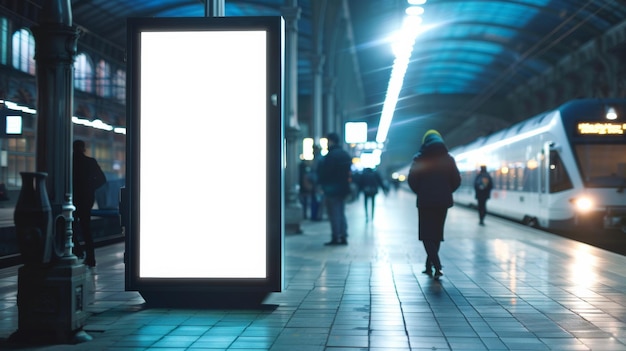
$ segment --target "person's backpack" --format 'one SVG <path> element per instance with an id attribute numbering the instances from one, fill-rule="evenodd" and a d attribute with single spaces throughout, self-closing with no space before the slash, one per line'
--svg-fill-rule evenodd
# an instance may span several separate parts
<path id="1" fill-rule="evenodd" d="M 476 182 L 475 187 L 480 190 L 485 190 L 490 188 L 490 179 L 487 175 L 483 174 L 476 178 Z"/>

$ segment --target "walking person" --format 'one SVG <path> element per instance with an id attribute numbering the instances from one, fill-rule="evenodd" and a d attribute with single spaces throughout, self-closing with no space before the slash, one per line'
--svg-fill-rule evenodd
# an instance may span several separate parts
<path id="1" fill-rule="evenodd" d="M 474 182 L 475 196 L 478 206 L 479 221 L 479 225 L 484 225 L 484 219 L 486 215 L 487 211 L 486 205 L 487 201 L 490 198 L 490 194 L 493 187 L 493 183 L 492 179 L 487 170 L 485 165 L 481 165 L 480 171 L 476 177 Z"/>
<path id="2" fill-rule="evenodd" d="M 360 191 L 362 191 L 364 195 L 364 204 L 366 220 L 368 222 L 370 218 L 368 208 L 368 203 L 372 204 L 371 205 L 371 219 L 373 220 L 374 216 L 375 206 L 375 199 L 379 188 L 383 189 L 385 195 L 388 191 L 388 189 L 385 185 L 379 173 L 375 170 L 371 168 L 365 168 L 359 178 L 359 185 Z"/>
<path id="3" fill-rule="evenodd" d="M 80 257 L 85 254 L 84 264 L 90 267 L 96 266 L 94 243 L 91 228 L 91 210 L 95 201 L 95 190 L 106 183 L 106 177 L 95 159 L 86 155 L 86 149 L 85 142 L 81 140 L 76 140 L 73 144 L 73 202 L 76 208 L 75 213 L 85 245 L 80 245 L 76 231 L 73 237 L 76 255 Z"/>
<path id="4" fill-rule="evenodd" d="M 409 172 L 408 180 L 410 188 L 417 196 L 416 205 L 418 209 L 418 224 L 419 238 L 423 243 L 427 256 L 425 269 L 423 273 L 433 276 L 434 267 L 434 278 L 438 279 L 443 275 L 441 262 L 438 254 L 441 243 L 444 239 L 444 226 L 448 209 L 453 206 L 452 193 L 460 186 L 461 180 L 460 173 L 439 132 L 435 130 L 428 130 L 423 136 L 421 148 L 415 156 Z"/>
<path id="5" fill-rule="evenodd" d="M 341 147 L 339 135 L 335 133 L 331 133 L 327 135 L 328 145 L 328 152 L 318 165 L 318 181 L 321 187 L 324 197 L 331 228 L 331 240 L 324 245 L 347 245 L 347 222 L 345 212 L 345 203 L 346 197 L 350 194 L 351 168 L 352 161 L 350 155 Z"/>

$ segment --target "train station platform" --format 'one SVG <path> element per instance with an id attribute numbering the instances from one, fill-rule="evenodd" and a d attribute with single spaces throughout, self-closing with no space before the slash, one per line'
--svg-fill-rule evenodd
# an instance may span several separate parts
<path id="1" fill-rule="evenodd" d="M 423 274 L 425 255 L 423 247 L 417 238 L 417 213 L 414 195 L 401 190 L 377 197 L 375 219 L 366 223 L 362 201 L 356 201 L 347 206 L 349 225 L 349 244 L 345 246 L 323 246 L 330 239 L 328 222 L 303 222 L 303 233 L 285 236 L 285 288 L 283 292 L 270 294 L 259 309 L 193 309 L 149 308 L 139 293 L 124 290 L 123 243 L 97 249 L 98 266 L 88 272 L 87 279 L 91 288 L 87 322 L 84 329 L 94 340 L 74 345 L 16 345 L 6 340 L 17 328 L 17 267 L 0 270 L 0 349 L 40 350 L 192 350 L 356 351 L 361 350 L 552 350 L 569 351 L 592 350 L 626 350 L 626 257 L 561 237 L 497 218 L 487 217 L 486 226 L 479 226 L 476 212 L 457 206 L 450 210 L 446 224 L 446 239 L 441 248 L 444 275 L 439 282 Z"/>

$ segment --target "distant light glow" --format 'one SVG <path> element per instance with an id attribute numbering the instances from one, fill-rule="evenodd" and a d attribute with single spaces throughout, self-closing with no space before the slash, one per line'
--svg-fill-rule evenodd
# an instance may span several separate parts
<path id="1" fill-rule="evenodd" d="M 424 9 L 422 7 L 416 6 L 410 6 L 412 7 L 408 7 L 405 11 L 406 14 L 410 16 L 419 16 L 423 14 L 424 13 Z"/>
<path id="2" fill-rule="evenodd" d="M 354 143 L 362 143 L 367 142 L 367 130 L 368 126 L 366 122 L 347 122 L 344 129 L 345 131 L 345 142 L 349 144 Z"/>
<path id="3" fill-rule="evenodd" d="M 593 208 L 594 204 L 593 199 L 592 201 L 589 197 L 583 196 L 580 197 L 572 200 L 572 202 L 575 206 L 577 211 L 580 212 L 588 212 Z"/>
<path id="4" fill-rule="evenodd" d="M 325 156 L 328 152 L 328 139 L 326 138 L 320 138 L 320 152 L 321 156 Z"/>
<path id="5" fill-rule="evenodd" d="M 407 3 L 410 5 L 422 5 L 426 3 L 428 1 L 426 0 L 407 0 Z"/>
<path id="6" fill-rule="evenodd" d="M 313 149 L 314 143 L 314 139 L 312 138 L 304 138 L 302 143 L 303 151 L 301 157 L 302 160 L 313 160 L 314 158 Z"/>

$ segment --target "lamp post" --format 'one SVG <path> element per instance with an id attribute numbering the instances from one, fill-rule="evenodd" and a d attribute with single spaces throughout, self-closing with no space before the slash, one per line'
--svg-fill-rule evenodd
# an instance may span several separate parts
<path id="1" fill-rule="evenodd" d="M 72 213 L 74 209 L 72 202 L 72 163 L 71 146 L 73 133 L 71 118 L 73 106 L 73 64 L 76 54 L 78 31 L 73 25 L 70 0 L 44 0 L 39 25 L 32 28 L 35 38 L 35 52 L 37 84 L 37 153 L 36 166 L 38 172 L 47 174 L 47 187 L 52 223 L 41 235 L 53 238 L 53 242 L 42 255 L 51 259 L 31 259 L 18 270 L 18 330 L 11 336 L 12 340 L 28 342 L 73 343 L 90 340 L 90 336 L 82 331 L 87 315 L 84 310 L 85 278 L 86 269 L 72 253 Z M 16 232 L 32 229 L 18 227 L 18 209 L 16 205 Z M 26 190 L 29 184 L 23 184 L 22 193 Z"/>

